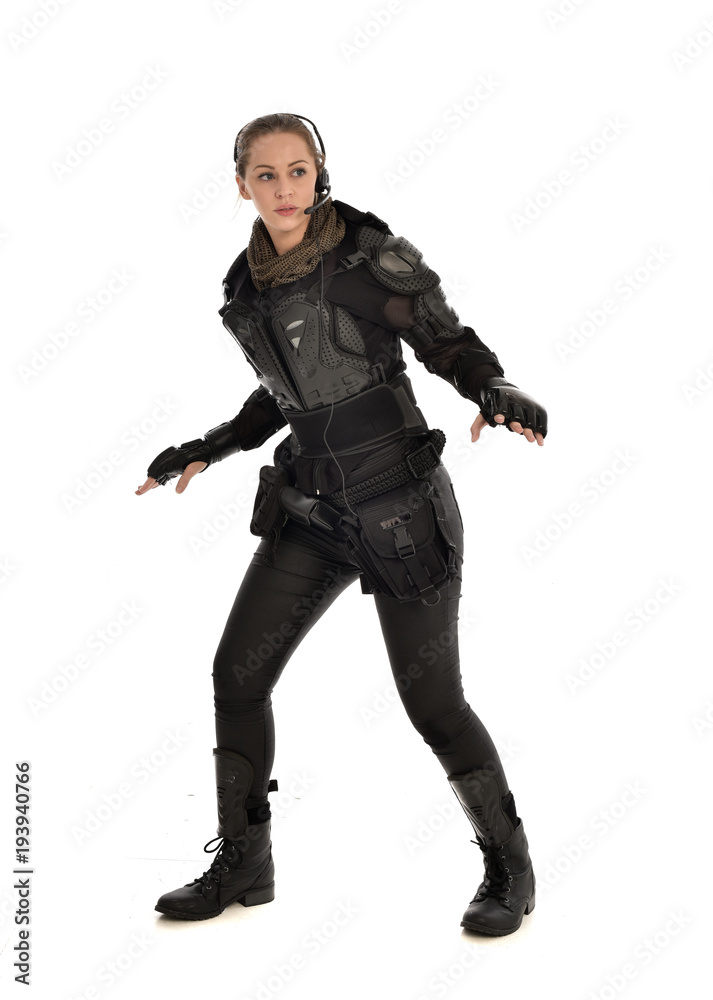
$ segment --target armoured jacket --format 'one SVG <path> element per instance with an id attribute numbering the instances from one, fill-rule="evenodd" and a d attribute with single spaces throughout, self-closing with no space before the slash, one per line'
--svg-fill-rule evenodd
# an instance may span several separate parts
<path id="1" fill-rule="evenodd" d="M 224 304 L 219 310 L 224 326 L 237 341 L 261 383 L 230 423 L 242 450 L 256 448 L 288 423 L 292 433 L 277 446 L 274 456 L 292 467 L 298 487 L 308 494 L 325 493 L 351 485 L 388 467 L 422 444 L 429 427 L 416 402 L 401 351 L 402 338 L 429 371 L 445 379 L 464 397 L 481 406 L 479 387 L 485 377 L 505 374 L 497 358 L 470 327 L 464 326 L 446 300 L 437 274 L 424 262 L 422 253 L 402 237 L 395 237 L 384 221 L 335 199 L 334 207 L 347 223 L 343 240 L 323 257 L 313 272 L 296 280 L 258 291 L 251 278 L 246 249 L 237 257 L 223 281 Z"/>

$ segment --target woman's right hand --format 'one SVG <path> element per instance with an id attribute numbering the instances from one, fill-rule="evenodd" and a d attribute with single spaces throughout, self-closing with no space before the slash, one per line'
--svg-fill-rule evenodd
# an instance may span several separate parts
<path id="1" fill-rule="evenodd" d="M 189 464 L 178 480 L 175 491 L 179 494 L 183 492 L 194 475 L 201 473 L 208 463 L 204 461 L 194 461 Z M 136 488 L 135 495 L 142 495 L 160 484 L 155 478 L 148 477 L 142 486 Z"/>

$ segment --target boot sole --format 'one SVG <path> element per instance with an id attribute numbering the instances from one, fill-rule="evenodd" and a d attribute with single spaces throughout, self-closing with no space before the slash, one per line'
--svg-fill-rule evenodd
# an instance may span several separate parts
<path id="1" fill-rule="evenodd" d="M 517 931 L 521 926 L 523 917 L 514 927 L 507 928 L 495 928 L 485 925 L 481 925 L 471 922 L 461 921 L 460 926 L 473 931 L 494 936 L 503 936 Z M 525 908 L 523 916 L 532 912 L 535 906 L 535 897 L 534 893 Z"/>
<path id="2" fill-rule="evenodd" d="M 275 897 L 274 881 L 266 885 L 255 889 L 250 889 L 226 903 L 219 909 L 207 913 L 183 912 L 156 905 L 154 909 L 161 913 L 182 919 L 195 920 L 208 919 L 219 915 L 229 906 L 236 902 L 240 903 L 245 907 L 273 901 Z"/>

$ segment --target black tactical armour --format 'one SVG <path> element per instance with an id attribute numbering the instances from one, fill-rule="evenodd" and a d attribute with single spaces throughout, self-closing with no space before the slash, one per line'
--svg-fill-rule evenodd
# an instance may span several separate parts
<path id="1" fill-rule="evenodd" d="M 246 250 L 242 251 L 223 280 L 224 304 L 219 311 L 224 324 L 240 346 L 262 385 L 246 400 L 239 414 L 231 422 L 242 451 L 257 447 L 288 423 L 292 433 L 277 446 L 275 457 L 292 466 L 298 487 L 308 494 L 325 493 L 353 484 L 394 463 L 421 444 L 429 428 L 414 398 L 401 349 L 402 337 L 429 371 L 447 380 L 461 395 L 481 405 L 479 386 L 487 376 L 505 374 L 496 356 L 445 301 L 438 275 L 424 263 L 422 254 L 403 237 L 394 237 L 386 222 L 337 200 L 332 204 L 347 223 L 343 241 L 322 257 L 322 264 L 302 278 L 258 291 L 251 279 Z M 389 408 L 404 412 L 394 417 Z"/>

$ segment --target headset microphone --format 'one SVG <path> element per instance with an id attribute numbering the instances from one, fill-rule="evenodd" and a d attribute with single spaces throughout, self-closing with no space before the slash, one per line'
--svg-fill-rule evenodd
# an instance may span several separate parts
<path id="1" fill-rule="evenodd" d="M 331 189 L 328 172 L 324 167 L 317 179 L 316 189 L 320 192 L 324 192 L 322 198 L 312 206 L 305 209 L 305 214 L 311 214 L 324 204 L 330 195 Z M 322 188 L 318 188 L 320 177 L 323 182 Z"/>

